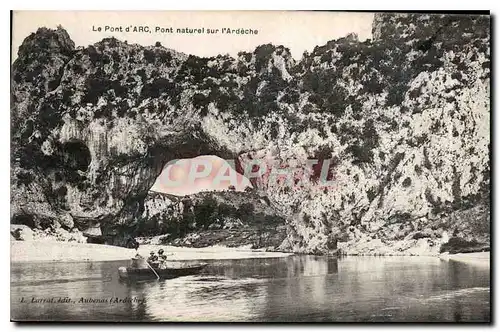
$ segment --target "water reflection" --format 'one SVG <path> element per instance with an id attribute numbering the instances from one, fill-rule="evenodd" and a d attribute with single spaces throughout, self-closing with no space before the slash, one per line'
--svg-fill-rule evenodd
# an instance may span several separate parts
<path id="1" fill-rule="evenodd" d="M 13 264 L 11 270 L 11 315 L 14 319 L 37 320 L 105 320 L 132 321 L 136 320 L 157 321 L 359 321 L 486 321 L 490 319 L 489 270 L 453 262 L 443 262 L 433 258 L 403 257 L 349 257 L 339 260 L 324 257 L 306 256 L 294 256 L 283 258 L 209 261 L 210 265 L 199 275 L 159 281 L 118 282 L 117 268 L 128 262 L 70 263 L 31 263 Z M 19 303 L 22 296 L 27 301 L 35 298 L 68 297 L 76 303 L 53 304 Z M 110 299 L 107 303 L 78 303 L 82 299 Z M 120 303 L 108 303 L 116 299 L 129 299 Z"/>

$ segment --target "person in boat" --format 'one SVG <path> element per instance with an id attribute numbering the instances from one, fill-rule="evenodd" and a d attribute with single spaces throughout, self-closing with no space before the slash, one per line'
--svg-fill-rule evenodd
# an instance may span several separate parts
<path id="1" fill-rule="evenodd" d="M 131 265 L 129 265 L 133 268 L 139 268 L 144 265 L 146 260 L 143 256 L 138 253 L 136 253 L 135 257 L 133 257 L 131 261 Z"/>
<path id="2" fill-rule="evenodd" d="M 160 249 L 158 252 L 158 256 L 159 266 L 163 268 L 165 268 L 167 260 L 167 255 L 165 254 L 163 249 Z"/>
<path id="3" fill-rule="evenodd" d="M 147 260 L 148 263 L 153 267 L 158 267 L 159 263 L 158 257 L 153 250 L 152 252 L 151 250 L 150 255 Z"/>
<path id="4" fill-rule="evenodd" d="M 161 248 L 158 252 L 158 257 L 160 262 L 163 261 L 165 261 L 167 259 L 167 255 L 164 254 L 164 250 L 162 249 Z"/>

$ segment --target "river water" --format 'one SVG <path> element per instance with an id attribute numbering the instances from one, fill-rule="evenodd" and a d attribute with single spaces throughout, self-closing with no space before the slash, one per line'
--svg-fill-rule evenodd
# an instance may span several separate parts
<path id="1" fill-rule="evenodd" d="M 118 279 L 117 267 L 126 266 L 129 262 L 37 263 L 11 263 L 11 318 L 15 320 L 138 321 L 301 322 L 488 322 L 490 318 L 490 268 L 476 267 L 462 263 L 441 261 L 437 258 L 415 257 L 348 257 L 340 259 L 312 256 L 292 256 L 283 258 L 269 258 L 207 261 L 210 265 L 199 275 L 160 281 L 123 282 Z"/>

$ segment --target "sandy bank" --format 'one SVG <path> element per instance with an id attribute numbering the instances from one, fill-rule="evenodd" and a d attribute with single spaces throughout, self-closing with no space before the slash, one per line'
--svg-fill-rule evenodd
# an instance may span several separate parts
<path id="1" fill-rule="evenodd" d="M 439 255 L 440 259 L 444 260 L 448 260 L 460 262 L 469 264 L 486 268 L 490 268 L 490 252 L 478 252 L 474 253 L 467 253 L 449 254 Z"/>
<path id="2" fill-rule="evenodd" d="M 30 262 L 53 261 L 104 261 L 127 260 L 136 255 L 136 250 L 114 246 L 95 244 L 89 244 L 70 242 L 61 242 L 41 240 L 39 241 L 11 241 L 11 262 Z M 169 260 L 232 259 L 284 257 L 291 255 L 287 253 L 273 252 L 267 252 L 242 248 L 231 248 L 215 246 L 204 248 L 185 248 L 168 246 L 152 245 L 142 245 L 137 252 L 144 256 L 148 256 L 150 251 L 157 251 L 161 248 L 171 254 Z"/>

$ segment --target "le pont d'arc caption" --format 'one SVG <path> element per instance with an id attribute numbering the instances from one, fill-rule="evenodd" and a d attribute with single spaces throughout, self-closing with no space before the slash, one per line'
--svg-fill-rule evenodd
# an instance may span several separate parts
<path id="1" fill-rule="evenodd" d="M 121 26 L 106 26 L 102 27 L 98 26 L 93 26 L 91 31 L 102 32 L 100 31 L 109 32 L 127 32 L 150 33 L 178 34 L 224 34 L 247 35 L 258 35 L 258 29 L 244 28 L 237 28 L 235 29 L 226 27 L 224 28 L 207 28 L 203 27 L 199 28 L 186 28 L 161 27 L 157 26 L 151 29 L 149 26 L 129 26 L 125 27 Z"/>

